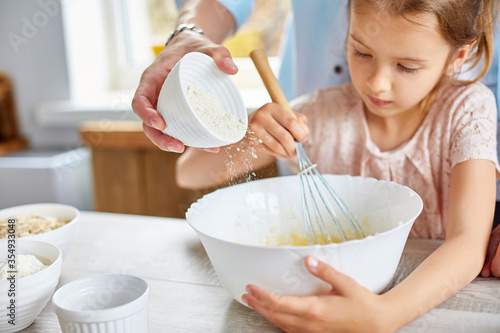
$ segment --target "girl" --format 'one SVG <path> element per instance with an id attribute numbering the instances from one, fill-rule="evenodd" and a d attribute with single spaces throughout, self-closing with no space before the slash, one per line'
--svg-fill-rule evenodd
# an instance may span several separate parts
<path id="1" fill-rule="evenodd" d="M 294 139 L 303 141 L 307 154 L 322 173 L 361 175 L 394 181 L 414 189 L 424 199 L 424 210 L 411 231 L 411 236 L 446 240 L 415 271 L 396 287 L 381 295 L 374 294 L 331 267 L 311 257 L 306 258 L 305 265 L 311 273 L 332 285 L 331 293 L 306 297 L 280 296 L 250 284 L 242 301 L 288 332 L 342 331 L 383 332 L 396 330 L 448 299 L 475 278 L 483 266 L 494 213 L 496 177 L 499 169 L 496 153 L 496 109 L 494 95 L 483 85 L 477 82 L 486 72 L 491 61 L 496 0 L 351 0 L 349 29 L 347 39 L 348 62 L 352 83 L 316 92 L 293 101 L 292 107 L 301 114 L 297 121 L 276 104 L 267 104 L 255 112 L 250 121 L 251 135 L 227 150 L 232 155 L 242 151 L 256 157 L 251 168 L 260 168 L 280 157 L 289 158 L 295 154 Z M 227 155 L 190 150 L 178 160 L 178 182 L 185 187 L 207 187 L 225 182 L 232 176 L 226 165 Z M 477 77 L 471 82 L 459 82 L 453 78 L 464 63 L 470 68 L 479 68 Z M 247 172 L 250 167 L 244 157 L 241 163 L 232 162 L 231 172 Z"/>

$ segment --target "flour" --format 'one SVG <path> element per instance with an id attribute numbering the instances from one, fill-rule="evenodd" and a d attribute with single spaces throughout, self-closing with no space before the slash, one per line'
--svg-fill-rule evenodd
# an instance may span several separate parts
<path id="1" fill-rule="evenodd" d="M 7 260 L 8 259 L 0 259 L 0 281 L 6 281 L 9 276 L 10 276 L 9 271 L 17 271 L 16 278 L 20 278 L 26 276 L 31 275 L 40 271 L 47 267 L 38 259 L 34 255 L 28 254 L 18 254 L 16 257 L 16 264 L 15 269 L 11 268 Z"/>
<path id="2" fill-rule="evenodd" d="M 245 121 L 228 112 L 222 107 L 221 107 L 213 93 L 205 91 L 195 84 L 185 87 L 185 90 L 189 103 L 200 119 L 208 128 L 221 137 L 228 140 L 233 140 L 238 138 L 246 129 Z"/>
<path id="3" fill-rule="evenodd" d="M 259 144 L 255 139 L 255 134 L 251 129 L 247 129 L 246 136 L 251 139 L 247 142 L 241 141 L 225 148 L 225 152 L 226 158 L 224 162 L 226 167 L 227 172 L 230 176 L 230 178 L 226 185 L 234 185 L 243 182 L 248 182 L 257 179 L 257 174 L 255 173 L 253 164 L 254 160 L 258 158 L 256 145 Z M 232 151 L 235 147 L 237 151 Z"/>

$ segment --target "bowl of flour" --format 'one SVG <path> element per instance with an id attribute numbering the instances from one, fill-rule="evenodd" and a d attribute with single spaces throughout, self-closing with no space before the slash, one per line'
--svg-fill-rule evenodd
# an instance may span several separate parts
<path id="1" fill-rule="evenodd" d="M 223 73 L 217 68 L 213 59 L 205 54 L 197 52 L 192 52 L 185 55 L 173 68 L 166 79 L 159 94 L 157 108 L 167 124 L 164 133 L 182 142 L 187 146 L 202 148 L 209 148 L 225 146 L 240 141 L 245 135 L 248 125 L 247 112 L 241 95 L 236 85 L 229 75 Z"/>
<path id="2" fill-rule="evenodd" d="M 13 243 L 13 238 L 0 239 L 0 303 L 0 333 L 10 333 L 19 331 L 31 325 L 49 301 L 58 283 L 62 266 L 62 252 L 57 246 L 51 243 L 20 238 Z"/>

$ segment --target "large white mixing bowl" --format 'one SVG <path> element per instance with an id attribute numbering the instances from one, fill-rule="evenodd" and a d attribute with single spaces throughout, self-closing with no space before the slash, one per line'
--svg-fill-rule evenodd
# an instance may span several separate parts
<path id="1" fill-rule="evenodd" d="M 186 215 L 186 219 L 199 236 L 222 285 L 227 289 L 234 299 L 240 302 L 246 285 L 251 283 L 280 294 L 293 295 L 305 295 L 329 290 L 327 285 L 307 272 L 303 263 L 305 256 L 312 255 L 348 275 L 373 292 L 381 292 L 390 282 L 396 270 L 411 227 L 423 208 L 422 200 L 414 191 L 407 187 L 392 182 L 382 181 L 371 178 L 353 177 L 345 175 L 323 175 L 354 214 L 372 235 L 360 240 L 354 240 L 336 244 L 304 246 L 264 246 L 267 240 L 295 231 L 304 237 L 301 207 L 301 194 L 298 176 L 277 177 L 245 183 L 221 189 L 206 195 L 191 206 Z"/>

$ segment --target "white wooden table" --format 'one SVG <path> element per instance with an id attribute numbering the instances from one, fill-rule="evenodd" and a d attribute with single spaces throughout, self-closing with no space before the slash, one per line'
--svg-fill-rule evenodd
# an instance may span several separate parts
<path id="1" fill-rule="evenodd" d="M 144 216 L 89 212 L 83 212 L 78 240 L 72 251 L 63 263 L 59 287 L 78 278 L 103 273 L 124 273 L 139 276 L 147 280 L 151 287 L 151 298 L 149 304 L 149 332 L 282 332 L 254 311 L 233 300 L 220 284 L 200 241 L 195 233 L 184 220 Z M 500 278 L 478 278 L 449 300 L 403 328 L 398 332 L 500 332 Z M 406 276 L 439 245 L 440 241 L 418 240 L 409 240 L 392 284 L 396 284 Z M 22 332 L 62 332 L 50 301 L 32 325 Z"/>

